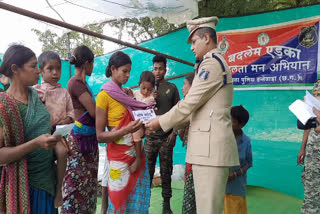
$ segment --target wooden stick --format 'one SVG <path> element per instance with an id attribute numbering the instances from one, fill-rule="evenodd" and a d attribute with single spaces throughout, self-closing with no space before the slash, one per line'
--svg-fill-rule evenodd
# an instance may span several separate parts
<path id="1" fill-rule="evenodd" d="M 161 55 L 167 58 L 187 65 L 194 66 L 194 64 L 190 62 L 159 52 L 143 47 L 130 43 L 126 42 L 98 33 L 89 30 L 84 28 L 80 27 L 64 22 L 45 16 L 17 7 L 1 2 L 0 3 L 0 8 L 9 11 L 25 16 L 38 20 L 39 20 L 56 25 L 60 26 L 67 29 L 80 32 L 85 34 L 105 40 L 109 41 L 125 46 L 129 47 L 156 55 Z"/>

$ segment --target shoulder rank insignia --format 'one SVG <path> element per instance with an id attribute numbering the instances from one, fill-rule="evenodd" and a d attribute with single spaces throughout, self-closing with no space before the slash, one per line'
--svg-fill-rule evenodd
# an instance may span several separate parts
<path id="1" fill-rule="evenodd" d="M 209 71 L 207 71 L 203 68 L 199 74 L 199 79 L 204 81 L 208 79 L 209 75 Z"/>

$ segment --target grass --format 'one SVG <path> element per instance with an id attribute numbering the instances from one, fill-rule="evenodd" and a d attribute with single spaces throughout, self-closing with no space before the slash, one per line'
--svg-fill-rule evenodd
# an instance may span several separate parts
<path id="1" fill-rule="evenodd" d="M 261 187 L 253 186 L 247 186 L 247 193 L 248 213 L 251 214 L 299 214 L 302 204 L 302 200 L 279 192 Z M 183 181 L 176 181 L 172 183 L 173 196 L 171 200 L 171 207 L 174 214 L 182 214 L 182 209 L 183 191 L 184 185 Z M 160 214 L 162 209 L 162 205 L 161 186 L 152 189 L 150 205 L 149 214 Z M 101 206 L 101 198 L 98 198 L 97 209 L 96 214 L 100 214 Z"/>

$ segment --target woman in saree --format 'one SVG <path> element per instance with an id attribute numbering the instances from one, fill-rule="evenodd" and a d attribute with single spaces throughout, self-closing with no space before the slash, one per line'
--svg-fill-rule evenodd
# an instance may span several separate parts
<path id="1" fill-rule="evenodd" d="M 40 72 L 37 67 L 37 59 L 33 51 L 28 48 L 21 45 L 13 45 L 5 52 L 3 63 L 0 68 L 0 73 L 5 75 L 10 78 L 11 84 L 8 90 L 4 93 L 0 93 L 0 165 L 3 165 L 0 189 L 0 213 L 29 214 L 40 214 L 44 213 L 51 214 L 57 214 L 58 210 L 54 206 L 55 187 L 56 181 L 55 159 L 54 148 L 61 137 L 51 135 L 50 115 L 47 109 L 40 100 L 36 91 L 30 87 L 38 82 Z"/>
<path id="2" fill-rule="evenodd" d="M 142 145 L 142 141 L 138 142 L 134 142 L 133 134 L 142 126 L 142 122 L 138 120 L 134 121 L 132 115 L 132 110 L 152 108 L 153 106 L 135 100 L 131 97 L 127 95 L 122 87 L 129 79 L 131 67 L 131 58 L 126 54 L 120 51 L 113 54 L 110 59 L 106 72 L 106 76 L 112 79 L 102 86 L 101 90 L 97 97 L 96 116 L 97 139 L 101 142 L 108 143 L 107 149 L 107 153 L 109 164 L 109 173 L 108 184 L 109 204 L 107 213 L 143 214 L 148 212 L 150 200 L 150 184 L 149 173 L 147 167 L 147 163 Z M 109 131 L 105 131 L 106 126 Z"/>
<path id="3" fill-rule="evenodd" d="M 75 65 L 75 75 L 68 81 L 67 89 L 71 97 L 74 109 L 75 117 L 75 124 L 71 132 L 67 137 L 67 141 L 72 151 L 72 155 L 68 157 L 66 173 L 63 186 L 63 205 L 60 213 L 72 213 L 91 214 L 96 212 L 97 192 L 98 150 L 98 143 L 96 138 L 95 121 L 95 103 L 92 92 L 86 81 L 86 76 L 91 76 L 93 69 L 94 55 L 88 47 L 84 46 L 78 46 L 73 52 L 70 63 Z"/>

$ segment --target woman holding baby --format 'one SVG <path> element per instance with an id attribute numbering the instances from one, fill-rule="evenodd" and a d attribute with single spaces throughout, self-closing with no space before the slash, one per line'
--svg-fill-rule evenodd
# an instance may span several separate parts
<path id="1" fill-rule="evenodd" d="M 109 203 L 107 213 L 148 213 L 150 198 L 150 182 L 149 173 L 147 168 L 147 164 L 142 144 L 143 131 L 141 131 L 142 126 L 142 122 L 138 120 L 134 121 L 131 111 L 136 110 L 152 108 L 154 106 L 137 101 L 127 94 L 122 87 L 129 79 L 132 63 L 130 57 L 125 53 L 118 51 L 111 56 L 106 71 L 106 76 L 112 79 L 103 85 L 100 92 L 97 96 L 96 107 L 96 129 L 98 141 L 108 143 L 107 149 L 107 153 L 109 164 L 109 172 L 108 185 Z"/>

